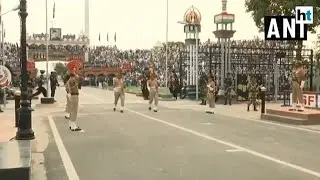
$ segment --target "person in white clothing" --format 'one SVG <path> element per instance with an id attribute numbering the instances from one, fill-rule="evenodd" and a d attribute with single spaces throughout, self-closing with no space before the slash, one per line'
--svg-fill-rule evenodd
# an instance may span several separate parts
<path id="1" fill-rule="evenodd" d="M 121 103 L 120 112 L 123 113 L 124 107 L 125 95 L 124 88 L 125 90 L 125 85 L 123 81 L 122 76 L 121 69 L 119 69 L 117 75 L 113 80 L 114 94 L 114 106 L 113 110 L 116 111 L 117 104 L 120 98 Z"/>

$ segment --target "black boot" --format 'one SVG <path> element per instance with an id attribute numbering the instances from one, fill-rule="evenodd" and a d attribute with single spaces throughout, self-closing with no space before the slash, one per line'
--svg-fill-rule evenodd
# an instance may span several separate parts
<path id="1" fill-rule="evenodd" d="M 250 105 L 247 106 L 247 111 L 250 111 Z"/>
<path id="2" fill-rule="evenodd" d="M 201 105 L 206 105 L 205 102 L 204 98 L 203 100 L 202 98 L 200 106 Z"/>
<path id="3" fill-rule="evenodd" d="M 254 111 L 258 111 L 255 105 L 254 107 Z"/>

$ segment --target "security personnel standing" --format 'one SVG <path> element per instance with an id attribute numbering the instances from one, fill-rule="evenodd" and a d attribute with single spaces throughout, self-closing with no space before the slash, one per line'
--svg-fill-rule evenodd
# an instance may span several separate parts
<path id="1" fill-rule="evenodd" d="M 216 84 L 214 78 L 214 76 L 210 75 L 208 79 L 208 82 L 206 88 L 207 86 L 207 99 L 209 107 L 209 108 L 206 112 L 206 113 L 213 114 L 214 114 L 214 113 L 213 109 L 215 108 L 215 104 L 216 100 L 215 102 L 216 95 L 215 90 L 216 92 Z"/>
<path id="2" fill-rule="evenodd" d="M 225 97 L 225 101 L 224 105 L 227 105 L 228 100 L 229 101 L 229 105 L 231 105 L 232 97 L 231 93 L 232 89 L 232 84 L 233 86 L 232 79 L 230 73 L 227 73 L 227 75 L 225 79 L 224 78 Z"/>
<path id="3" fill-rule="evenodd" d="M 73 71 L 74 72 L 70 73 L 70 77 L 67 83 L 68 91 L 69 92 L 68 95 L 70 106 L 70 114 L 69 125 L 69 129 L 72 131 L 81 131 L 82 129 L 78 126 L 76 125 L 76 121 L 78 112 L 79 100 L 79 76 Z"/>
<path id="4" fill-rule="evenodd" d="M 306 77 L 306 72 L 303 68 L 303 65 L 300 63 L 296 63 L 295 67 L 292 73 L 292 108 L 288 109 L 291 111 L 294 111 L 298 109 L 299 112 L 303 112 L 304 110 L 303 91 L 303 89 Z M 299 104 L 299 107 L 296 106 Z"/>
<path id="5" fill-rule="evenodd" d="M 177 99 L 179 86 L 179 82 L 178 77 L 174 70 L 172 70 L 172 74 L 170 76 L 168 86 L 169 84 L 169 89 L 174 98 Z"/>
<path id="6" fill-rule="evenodd" d="M 57 75 L 53 72 L 51 72 L 50 79 L 51 94 L 51 97 L 54 98 L 57 85 L 58 87 L 59 85 L 57 78 Z"/>
<path id="7" fill-rule="evenodd" d="M 250 82 L 248 84 L 249 100 L 247 107 L 247 111 L 250 111 L 250 107 L 252 103 L 254 107 L 254 111 L 257 111 L 257 102 L 258 90 L 259 92 L 258 88 L 259 88 L 255 78 L 253 76 L 251 79 L 250 77 Z"/>
<path id="8" fill-rule="evenodd" d="M 141 83 L 141 89 L 144 100 L 148 100 L 149 98 L 149 92 L 147 84 L 148 79 L 147 81 L 147 76 L 145 72 L 144 72 L 142 76 Z"/>
<path id="9" fill-rule="evenodd" d="M 199 83 L 200 87 L 200 96 L 202 101 L 200 105 L 206 105 L 207 94 L 206 96 L 207 85 L 208 79 L 206 74 L 204 73 L 206 72 L 202 72 L 201 76 L 200 77 Z"/>

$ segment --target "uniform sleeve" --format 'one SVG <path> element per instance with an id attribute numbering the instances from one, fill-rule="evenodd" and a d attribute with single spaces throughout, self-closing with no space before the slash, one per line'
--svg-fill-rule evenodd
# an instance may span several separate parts
<path id="1" fill-rule="evenodd" d="M 116 87 L 116 80 L 117 79 L 113 78 L 113 87 Z"/>
<path id="2" fill-rule="evenodd" d="M 306 77 L 304 70 L 300 70 L 297 74 L 298 77 L 297 78 L 301 81 L 305 81 Z"/>

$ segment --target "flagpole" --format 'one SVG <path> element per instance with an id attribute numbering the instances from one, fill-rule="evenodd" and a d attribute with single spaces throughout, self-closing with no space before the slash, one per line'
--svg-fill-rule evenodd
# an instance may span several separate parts
<path id="1" fill-rule="evenodd" d="M 169 12 L 169 0 L 166 0 L 166 53 L 165 68 L 166 68 L 165 71 L 165 78 L 166 86 L 165 86 L 167 89 L 168 85 L 168 28 Z"/>

